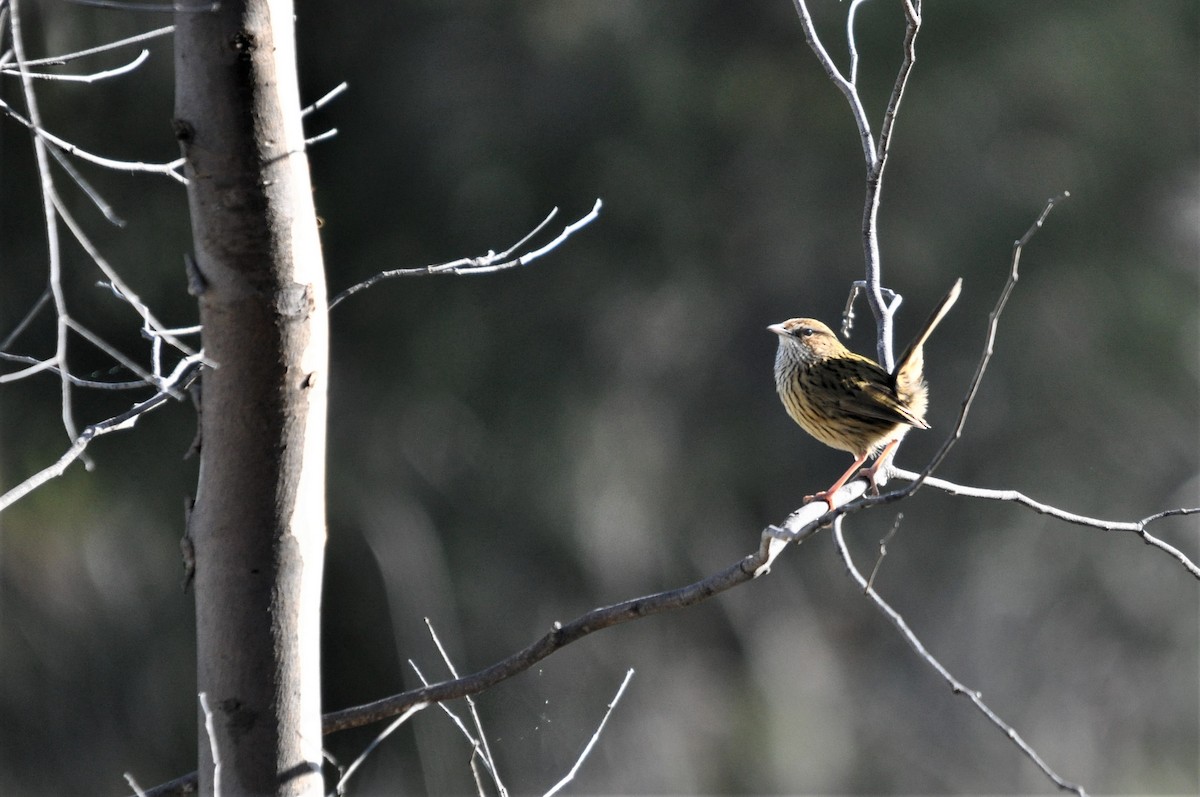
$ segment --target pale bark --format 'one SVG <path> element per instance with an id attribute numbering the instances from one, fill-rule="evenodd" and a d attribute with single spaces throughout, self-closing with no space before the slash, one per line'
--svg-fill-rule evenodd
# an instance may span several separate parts
<path id="1" fill-rule="evenodd" d="M 321 725 L 319 649 L 320 597 L 325 530 L 324 477 L 327 353 L 327 316 L 323 269 L 301 125 L 294 48 L 292 3 L 279 0 L 223 0 L 214 8 L 206 1 L 177 15 L 175 130 L 186 160 L 205 356 L 215 365 L 202 375 L 201 460 L 198 491 L 188 530 L 194 548 L 199 690 L 208 697 L 220 767 L 215 774 L 211 742 L 200 716 L 200 793 L 320 795 Z"/>

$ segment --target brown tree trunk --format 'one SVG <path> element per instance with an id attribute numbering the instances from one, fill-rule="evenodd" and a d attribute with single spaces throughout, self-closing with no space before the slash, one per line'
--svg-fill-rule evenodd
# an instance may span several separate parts
<path id="1" fill-rule="evenodd" d="M 327 353 L 327 320 L 324 275 L 299 110 L 291 3 L 280 0 L 226 0 L 189 3 L 176 17 L 176 132 L 187 163 L 188 187 L 205 355 L 214 364 L 202 373 L 201 474 L 188 532 L 194 547 L 199 689 L 212 711 L 213 737 L 200 725 L 200 793 L 319 795 L 322 791 L 319 645 L 320 599 L 325 531 L 324 476 Z"/>

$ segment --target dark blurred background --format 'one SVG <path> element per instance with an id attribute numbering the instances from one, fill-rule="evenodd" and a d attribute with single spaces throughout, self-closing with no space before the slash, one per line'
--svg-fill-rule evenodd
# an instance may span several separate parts
<path id="1" fill-rule="evenodd" d="M 309 132 L 340 131 L 311 153 L 331 294 L 384 269 L 434 263 L 508 247 L 556 205 L 565 224 L 603 198 L 602 217 L 553 254 L 518 272 L 384 282 L 333 312 L 325 652 L 327 709 L 343 708 L 416 685 L 409 658 L 431 679 L 447 675 L 421 621 L 430 618 L 462 672 L 487 665 L 591 607 L 686 584 L 753 552 L 762 531 L 847 467 L 848 457 L 806 438 L 777 405 L 771 374 L 775 340 L 763 327 L 796 314 L 837 321 L 850 281 L 861 277 L 862 152 L 845 101 L 817 66 L 790 2 L 297 3 L 304 101 L 348 80 L 350 92 L 307 120 Z M 898 319 L 901 345 L 958 275 L 965 295 L 928 347 L 933 432 L 910 435 L 899 464 L 918 469 L 941 443 L 983 346 L 987 316 L 1008 271 L 1011 245 L 1054 193 L 1072 191 L 1028 249 L 982 393 L 941 476 L 971 485 L 1012 488 L 1081 514 L 1126 521 L 1200 501 L 1200 235 L 1197 3 L 971 2 L 929 4 L 887 174 L 880 224 L 886 283 L 907 297 Z M 826 532 L 781 557 L 770 576 L 687 611 L 638 622 L 585 639 L 478 701 L 504 781 L 515 793 L 544 792 L 570 768 L 628 668 L 637 674 L 572 789 L 574 793 L 1026 794 L 1055 790 L 1011 744 L 916 658 L 847 577 Z M 1100 794 L 1179 794 L 1200 792 L 1200 611 L 1194 577 L 1133 535 L 1073 527 L 1009 505 L 953 498 L 929 489 L 902 505 L 854 516 L 847 530 L 861 568 L 903 513 L 875 583 L 939 658 L 1015 726 L 1058 772 Z M 194 769 L 196 734 L 192 597 L 179 591 L 183 502 L 195 484 L 193 408 L 180 402 L 92 445 L 94 472 L 77 466 L 0 516 L 0 791 L 6 794 L 124 794 L 127 770 L 145 787 Z M 175 182 L 75 163 L 128 224 L 111 228 L 58 171 L 65 200 L 112 263 L 168 324 L 195 322 L 181 259 L 189 247 L 185 193 Z M 145 161 L 173 160 L 171 43 L 163 38 L 136 74 L 95 85 L 39 83 L 47 128 L 96 153 Z M 28 132 L 7 118 L 0 121 L 0 337 L 12 329 L 47 285 L 46 246 Z M 470 750 L 441 711 L 429 709 L 394 735 L 361 771 L 352 794 L 471 793 Z M 0 387 L 0 487 L 10 488 L 66 449 L 56 378 L 46 375 Z M 168 23 L 164 16 L 22 1 L 30 57 L 81 49 Z M 145 363 L 136 315 L 106 291 L 79 245 L 66 243 L 64 285 L 74 314 Z M 899 60 L 904 19 L 897 3 L 873 2 L 859 12 L 863 92 L 877 124 Z M 107 418 L 147 394 L 76 392 L 81 423 Z M 812 3 L 827 47 L 845 64 L 844 4 Z M 111 380 L 129 376 L 76 337 L 69 357 L 73 372 Z M 1152 528 L 1193 558 L 1200 556 L 1196 520 L 1182 517 Z M 45 357 L 53 350 L 53 319 L 43 315 L 11 350 Z M 331 736 L 327 748 L 347 764 L 378 729 Z M 79 61 L 69 71 L 96 71 L 129 60 L 136 48 Z M 873 352 L 873 323 L 862 305 L 853 347 Z M 22 108 L 17 78 L 2 76 L 3 100 Z"/>

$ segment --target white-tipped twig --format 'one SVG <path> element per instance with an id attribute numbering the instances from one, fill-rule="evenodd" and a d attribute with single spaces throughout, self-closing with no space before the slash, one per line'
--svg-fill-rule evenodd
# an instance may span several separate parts
<path id="1" fill-rule="evenodd" d="M 560 791 L 573 780 L 599 739 L 609 718 L 622 697 L 634 674 L 632 667 L 627 672 L 613 699 L 609 702 L 604 716 L 573 766 L 565 776 L 549 790 L 545 793 L 544 797 L 552 797 Z"/>
<path id="2" fill-rule="evenodd" d="M 490 251 L 485 255 L 415 268 L 406 268 L 384 271 L 337 294 L 329 303 L 329 309 L 333 308 L 352 295 L 370 287 L 385 279 L 436 274 L 486 274 L 526 265 L 555 249 L 577 231 L 597 218 L 602 207 L 602 201 L 598 198 L 590 212 L 567 226 L 550 242 L 539 248 L 514 257 L 514 253 L 518 251 L 531 239 L 542 231 L 557 215 L 559 208 L 554 208 L 544 220 L 518 242 L 502 252 Z"/>
<path id="3" fill-rule="evenodd" d="M 143 50 L 131 62 L 114 68 L 86 74 L 62 74 L 38 72 L 31 71 L 26 73 L 31 78 L 53 81 L 91 83 L 126 74 L 134 70 L 147 60 L 149 56 L 149 50 Z M 9 74 L 13 74 L 17 71 L 10 68 L 1 70 Z"/>

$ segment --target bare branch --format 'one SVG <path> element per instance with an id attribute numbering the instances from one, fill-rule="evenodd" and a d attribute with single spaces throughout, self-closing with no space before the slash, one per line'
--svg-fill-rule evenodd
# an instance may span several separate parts
<path id="1" fill-rule="evenodd" d="M 1193 577 L 1200 579 L 1200 568 L 1180 550 L 1149 533 L 1147 526 L 1156 521 L 1169 517 L 1190 515 L 1200 513 L 1200 507 L 1178 508 L 1161 512 L 1133 522 L 1107 520 L 1079 515 L 1035 500 L 1016 490 L 983 488 L 962 485 L 924 474 L 892 467 L 892 475 L 911 481 L 923 478 L 924 483 L 953 495 L 1016 503 L 1039 513 L 1076 525 L 1108 531 L 1117 531 L 1134 533 L 1141 537 L 1145 543 L 1164 551 L 1179 561 Z"/>
<path id="2" fill-rule="evenodd" d="M 89 74 L 79 75 L 66 75 L 51 73 L 27 72 L 29 77 L 52 81 L 92 83 L 101 80 L 125 74 L 134 70 L 147 60 L 149 56 L 149 50 L 142 50 L 134 60 L 122 66 Z M 19 72 L 14 69 L 8 68 L 1 71 L 10 74 L 15 74 Z"/>
<path id="3" fill-rule="evenodd" d="M 24 62 L 26 66 L 61 65 L 76 59 L 110 51 L 133 44 L 173 34 L 175 29 L 173 25 L 163 27 L 91 48 L 60 55 L 28 60 Z"/>
<path id="4" fill-rule="evenodd" d="M 60 379 L 61 419 L 68 437 L 78 440 L 80 436 L 74 419 L 70 381 L 65 377 L 67 358 L 67 307 L 62 285 L 62 268 L 61 245 L 55 208 L 56 196 L 47 155 L 47 147 L 41 136 L 34 136 L 34 154 L 40 180 L 42 211 L 46 232 L 50 292 L 52 296 L 56 313 L 56 348 L 53 361 L 64 366 Z M 32 80 L 27 73 L 21 17 L 18 0 L 11 0 L 9 4 L 12 50 L 20 73 L 23 95 L 29 115 L 30 124 L 35 130 L 40 126 L 40 114 Z M 84 449 L 80 447 L 77 456 L 83 456 Z"/>
<path id="5" fill-rule="evenodd" d="M 644 617 L 697 604 L 736 586 L 753 580 L 760 565 L 765 562 L 769 534 L 765 534 L 758 551 L 701 580 L 683 587 L 629 600 L 613 605 L 592 610 L 565 624 L 556 623 L 551 631 L 526 648 L 476 673 L 407 692 L 372 703 L 326 714 L 323 722 L 325 733 L 331 733 L 376 722 L 392 717 L 418 702 L 438 702 L 478 693 L 529 668 L 558 650 L 595 632 Z"/>
<path id="6" fill-rule="evenodd" d="M 903 520 L 904 516 L 902 512 L 898 512 L 895 518 L 892 526 L 888 533 L 879 541 L 878 548 L 878 556 L 867 581 L 868 586 L 873 586 L 875 579 L 887 553 L 887 545 L 898 531 Z"/>
<path id="7" fill-rule="evenodd" d="M 849 104 L 859 132 L 864 155 L 869 169 L 873 169 L 875 165 L 875 147 L 869 121 L 855 84 L 844 76 L 833 61 L 819 39 L 805 0 L 794 0 L 794 4 L 800 17 L 806 41 L 815 54 L 830 79 L 845 96 Z M 852 75 L 856 75 L 857 67 L 856 52 L 852 62 Z M 848 25 L 852 24 L 853 12 L 859 3 L 853 3 Z"/>
<path id="8" fill-rule="evenodd" d="M 61 150 L 51 147 L 48 151 L 59 165 L 92 202 L 105 218 L 113 225 L 121 228 L 125 227 L 126 223 L 99 193 L 82 175 L 74 165 Z"/>
<path id="9" fill-rule="evenodd" d="M 306 148 L 314 144 L 323 142 L 337 136 L 338 132 L 337 128 L 332 128 L 328 130 L 305 139 L 304 142 Z"/>
<path id="10" fill-rule="evenodd" d="M 201 367 L 203 361 L 201 353 L 182 360 L 157 393 L 144 401 L 140 402 L 124 413 L 87 427 L 78 435 L 65 453 L 53 464 L 23 481 L 0 496 L 0 513 L 48 481 L 61 475 L 71 463 L 83 456 L 84 452 L 93 439 L 112 432 L 133 427 L 141 416 L 163 404 L 172 397 L 172 393 L 180 393 L 189 386 Z"/>
<path id="11" fill-rule="evenodd" d="M 0 360 L 4 360 L 29 364 L 32 367 L 0 375 L 0 384 L 18 381 L 33 375 L 42 371 L 46 371 L 66 377 L 73 386 L 104 390 L 131 390 L 154 385 L 154 383 L 141 380 L 114 382 L 108 382 L 85 379 L 63 371 L 54 360 L 40 360 L 34 357 L 26 355 L 19 355 L 0 351 Z"/>
<path id="12" fill-rule="evenodd" d="M 329 713 L 323 717 L 323 732 L 327 734 L 380 722 L 402 714 L 420 704 L 435 703 L 477 694 L 528 669 L 559 650 L 598 631 L 642 618 L 698 604 L 730 589 L 753 580 L 767 561 L 769 545 L 775 538 L 770 528 L 762 532 L 759 550 L 717 572 L 686 586 L 633 599 L 587 612 L 566 624 L 556 622 L 551 631 L 527 647 L 476 673 L 412 690 L 367 704 Z M 149 797 L 194 793 L 197 775 L 191 773 L 148 790 Z M 794 539 L 803 539 L 825 524 L 814 523 L 808 531 L 796 529 Z"/>
<path id="13" fill-rule="evenodd" d="M 186 184 L 186 179 L 179 170 L 183 167 L 183 158 L 164 163 L 150 163 L 138 161 L 124 161 L 93 154 L 49 132 L 34 117 L 27 118 L 0 99 L 0 111 L 4 111 L 12 118 L 35 133 L 37 139 L 81 159 L 116 171 L 131 172 L 142 172 L 167 175 L 181 184 Z M 27 73 L 26 78 L 33 79 Z"/>
<path id="14" fill-rule="evenodd" d="M 833 522 L 833 531 L 837 549 L 849 573 L 894 627 L 899 631 L 911 648 L 945 680 L 955 694 L 965 695 L 986 718 L 999 729 L 1061 790 L 1073 792 L 1081 797 L 1087 797 L 1083 787 L 1065 780 L 1052 770 L 1014 728 L 1002 720 L 983 700 L 980 692 L 967 687 L 957 680 L 924 646 L 899 613 L 886 603 L 868 582 L 854 564 L 844 540 L 842 516 L 836 516 Z"/>
<path id="15" fill-rule="evenodd" d="M 53 205 L 77 241 L 108 280 L 108 284 L 117 296 L 127 302 L 140 316 L 146 329 L 154 331 L 184 355 L 191 356 L 196 352 L 173 335 L 168 327 L 157 319 L 154 314 L 102 255 L 56 194 L 53 194 Z"/>
<path id="16" fill-rule="evenodd" d="M 98 349 L 113 359 L 118 363 L 138 376 L 149 385 L 158 386 L 158 381 L 153 374 L 148 372 L 113 346 L 69 316 L 66 320 L 68 328 L 74 331 Z"/>
<path id="17" fill-rule="evenodd" d="M 511 257 L 532 238 L 542 231 L 558 213 L 558 208 L 554 208 L 547 217 L 528 234 L 507 250 L 497 253 L 489 251 L 486 255 L 416 268 L 404 268 L 382 272 L 339 293 L 329 303 L 330 310 L 353 294 L 373 286 L 382 280 L 398 277 L 420 276 L 436 274 L 486 274 L 526 265 L 556 248 L 577 231 L 597 219 L 603 202 L 598 198 L 590 212 L 568 225 L 548 244 L 519 256 Z"/>
<path id="18" fill-rule="evenodd" d="M 867 181 L 862 226 L 865 263 L 864 291 L 877 323 L 877 360 L 887 371 L 893 369 L 893 319 L 898 302 L 894 300 L 885 301 L 880 250 L 878 238 L 878 218 L 882 181 L 887 162 L 893 130 L 904 92 L 915 61 L 915 41 L 921 25 L 920 0 L 905 0 L 906 28 L 903 58 L 881 123 L 878 145 L 874 140 L 869 120 L 857 88 L 858 55 L 854 27 L 857 10 L 864 0 L 853 0 L 848 11 L 846 24 L 850 63 L 850 78 L 843 76 L 819 40 L 805 0 L 793 0 L 800 17 L 806 40 L 831 80 L 846 97 L 859 132 L 865 160 Z"/>

